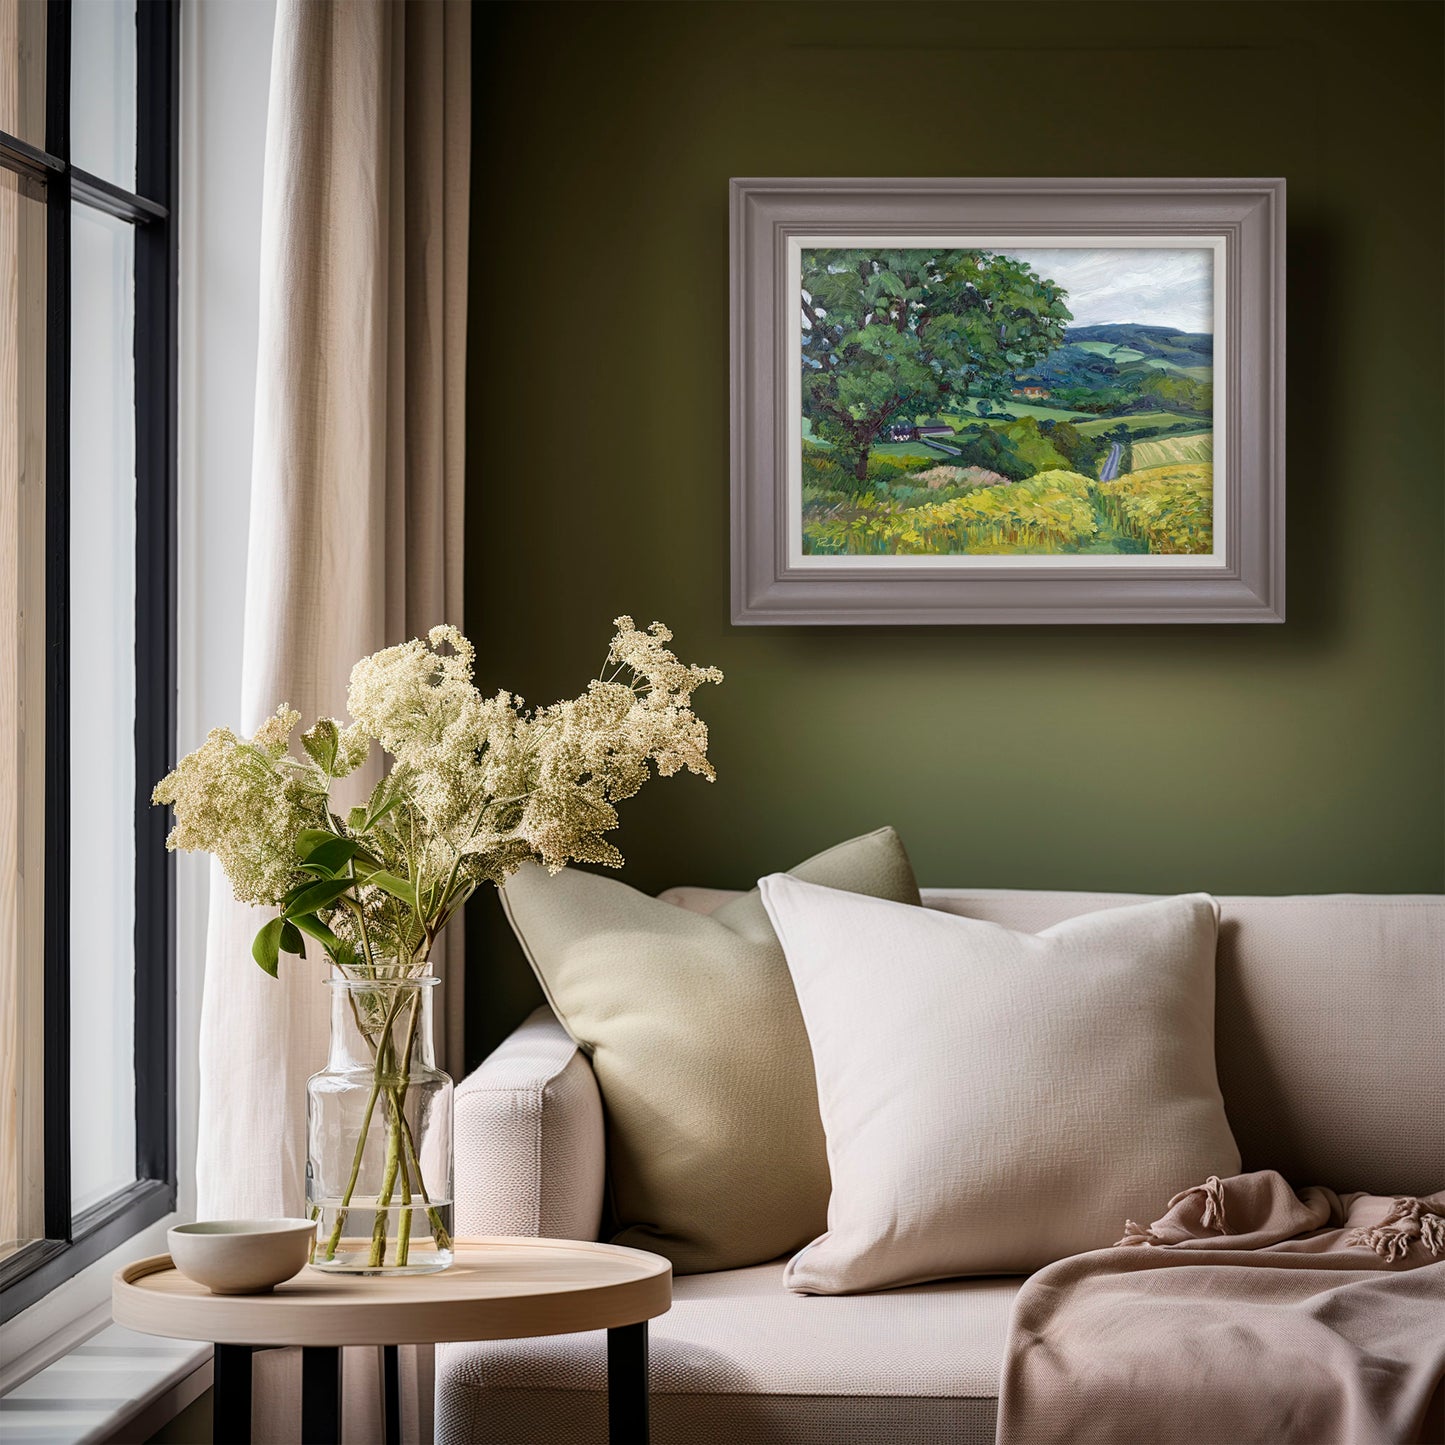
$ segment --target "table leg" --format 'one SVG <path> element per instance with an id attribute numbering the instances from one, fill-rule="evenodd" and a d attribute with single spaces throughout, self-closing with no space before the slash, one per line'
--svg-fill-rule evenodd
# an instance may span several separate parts
<path id="1" fill-rule="evenodd" d="M 401 1445 L 401 1404 L 399 1358 L 398 1346 L 383 1346 L 383 1381 L 384 1445 Z"/>
<path id="2" fill-rule="evenodd" d="M 251 1434 L 252 1349 L 247 1345 L 218 1344 L 213 1347 L 213 1438 L 217 1445 L 249 1445 Z"/>
<path id="3" fill-rule="evenodd" d="M 335 1347 L 304 1347 L 302 1351 L 302 1445 L 341 1445 L 341 1350 Z"/>
<path id="4" fill-rule="evenodd" d="M 649 1445 L 649 1372 L 647 1323 L 641 1323 L 609 1329 L 607 1333 L 609 1445 Z"/>

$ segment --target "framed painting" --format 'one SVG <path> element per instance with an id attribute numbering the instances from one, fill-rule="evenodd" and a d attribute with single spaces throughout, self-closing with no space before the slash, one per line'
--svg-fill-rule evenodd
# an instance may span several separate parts
<path id="1" fill-rule="evenodd" d="M 1281 622 L 1284 617 L 1284 180 L 1275 179 L 739 179 L 731 182 L 733 622 L 740 624 L 1181 623 Z"/>

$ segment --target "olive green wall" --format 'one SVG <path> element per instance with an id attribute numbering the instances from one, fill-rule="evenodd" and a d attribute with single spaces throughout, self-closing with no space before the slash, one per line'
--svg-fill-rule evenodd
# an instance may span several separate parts
<path id="1" fill-rule="evenodd" d="M 515 4 L 477 10 L 470 373 L 468 615 L 485 679 L 543 701 L 577 690 L 598 663 L 615 613 L 667 620 L 685 657 L 722 666 L 727 683 L 701 695 L 720 779 L 656 782 L 624 808 L 625 878 L 649 890 L 680 881 L 740 886 L 842 838 L 890 821 L 904 834 L 923 884 L 1264 892 L 1445 889 L 1445 587 L 1442 583 L 1441 9 L 1433 4 L 1146 3 Z M 728 620 L 728 178 L 733 175 L 1283 175 L 1289 180 L 1288 624 L 1271 627 L 733 629 Z M 471 1051 L 487 1048 L 537 997 L 490 897 L 472 905 Z"/>

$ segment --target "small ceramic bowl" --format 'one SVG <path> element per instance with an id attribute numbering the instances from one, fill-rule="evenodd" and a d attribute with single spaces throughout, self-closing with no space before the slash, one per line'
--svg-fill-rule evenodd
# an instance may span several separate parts
<path id="1" fill-rule="evenodd" d="M 178 1271 L 216 1294 L 261 1294 L 296 1275 L 306 1265 L 317 1226 L 304 1218 L 269 1219 L 201 1221 L 171 1228 L 166 1235 L 170 1253 Z"/>

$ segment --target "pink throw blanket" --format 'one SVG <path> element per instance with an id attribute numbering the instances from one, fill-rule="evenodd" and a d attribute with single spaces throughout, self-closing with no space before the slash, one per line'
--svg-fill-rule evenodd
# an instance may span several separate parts
<path id="1" fill-rule="evenodd" d="M 1312 1186 L 1296 1193 L 1279 1174 L 1266 1171 L 1208 1182 L 1177 1195 L 1162 1218 L 1146 1228 L 1129 1221 L 1119 1245 L 1054 1263 L 1029 1278 L 1015 1302 L 1001 1389 L 998 1445 L 1099 1442 L 1115 1445 L 1384 1445 L 1445 1439 L 1445 1191 L 1417 1199 L 1345 1194 Z"/>

